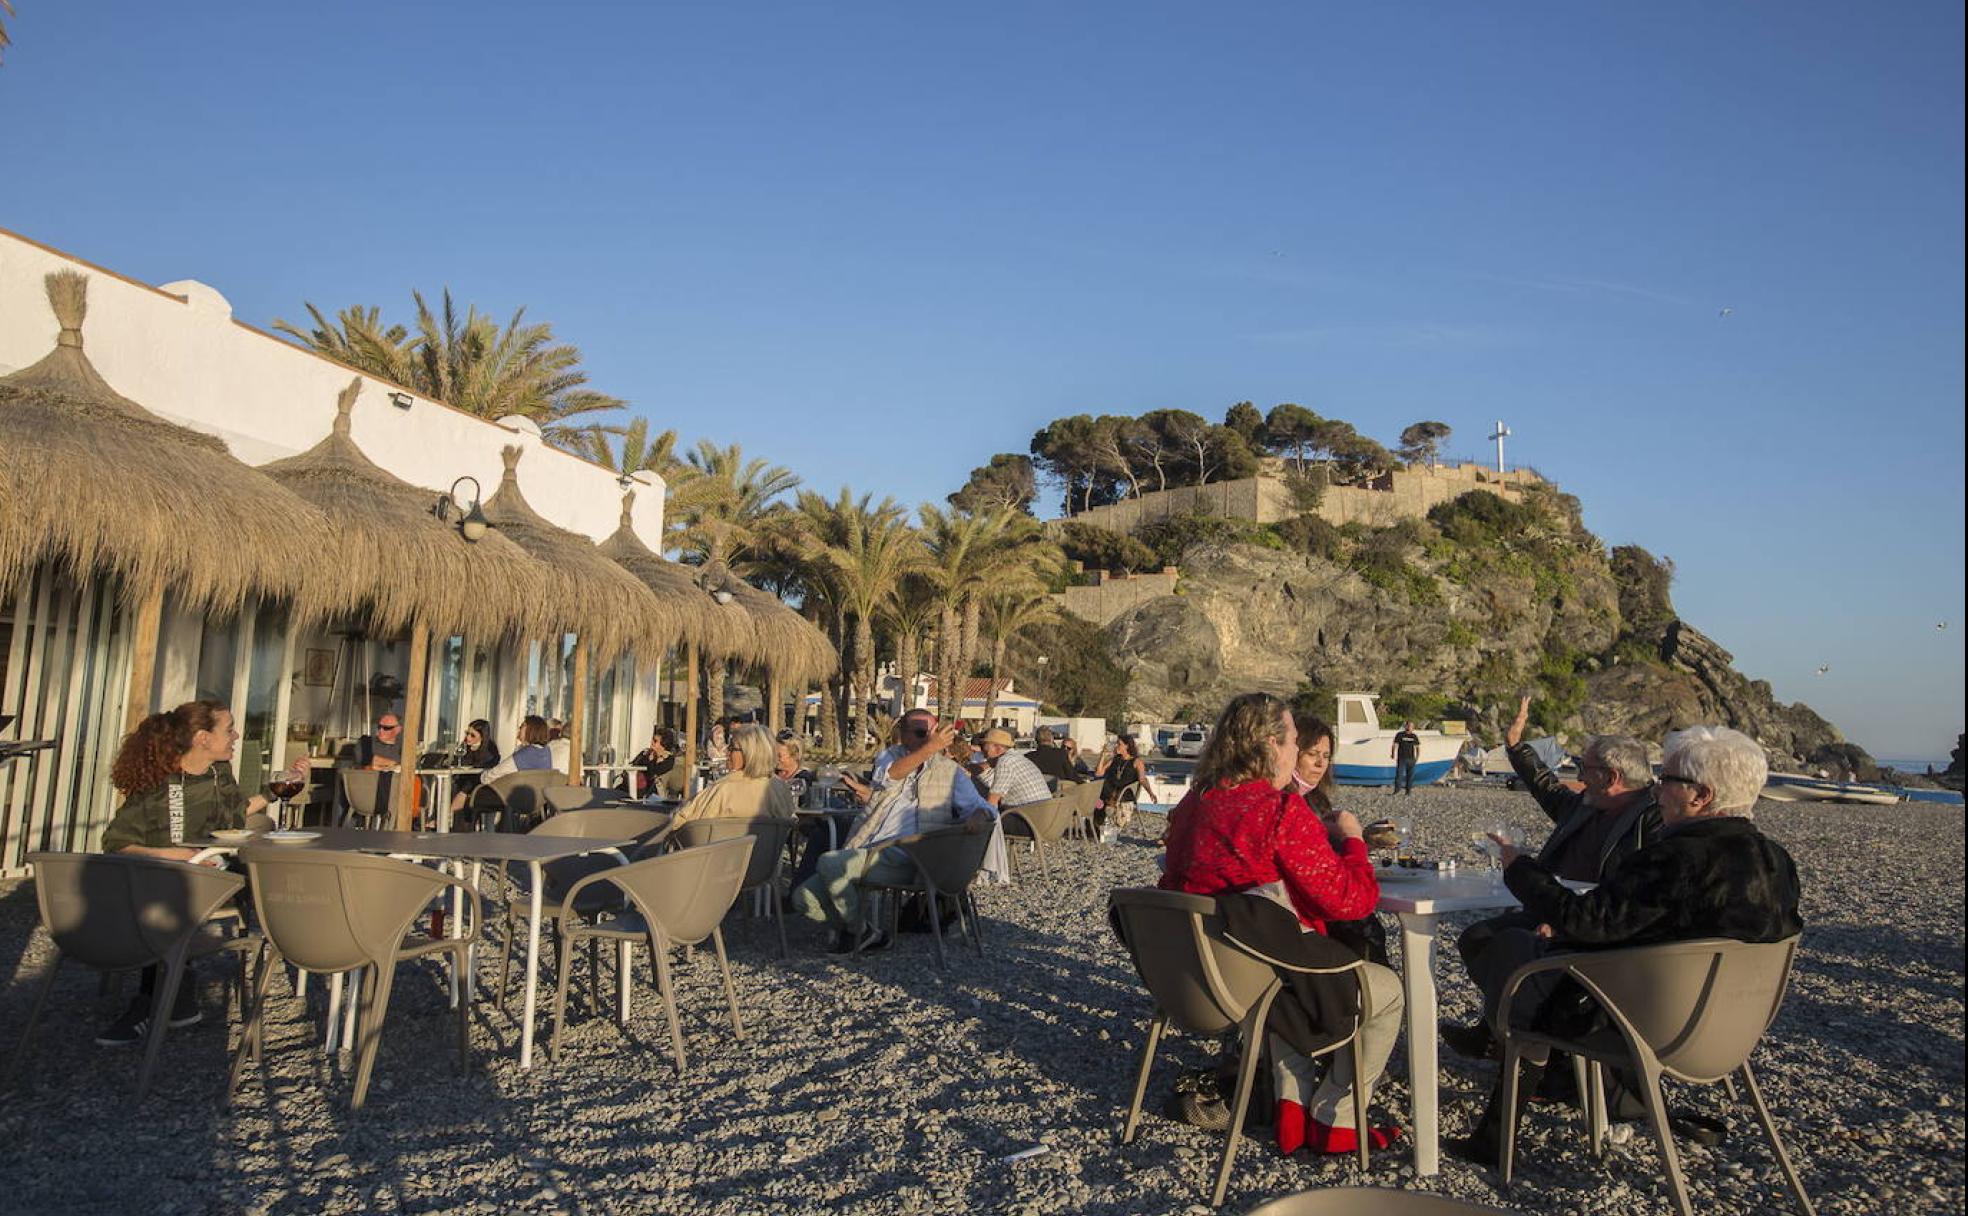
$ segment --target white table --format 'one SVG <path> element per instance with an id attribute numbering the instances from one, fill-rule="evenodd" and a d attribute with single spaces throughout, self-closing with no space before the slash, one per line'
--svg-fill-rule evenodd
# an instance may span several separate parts
<path id="1" fill-rule="evenodd" d="M 627 772 L 631 766 L 624 764 L 588 764 L 584 766 L 584 776 L 589 779 L 587 783 L 596 788 L 605 790 L 612 788 L 614 779 L 617 774 Z"/>
<path id="2" fill-rule="evenodd" d="M 469 767 L 432 767 L 415 769 L 416 776 L 430 779 L 430 794 L 426 809 L 434 812 L 434 822 L 439 832 L 449 832 L 451 828 L 451 813 L 450 804 L 452 783 L 457 776 L 478 773 L 483 770 Z"/>
<path id="3" fill-rule="evenodd" d="M 1402 969 L 1412 1106 L 1411 1115 L 1416 1174 L 1426 1176 L 1439 1173 L 1438 1087 L 1438 1001 L 1435 976 L 1437 941 L 1440 915 L 1453 912 L 1509 910 L 1519 903 L 1503 884 L 1501 872 L 1475 869 L 1449 873 L 1381 868 L 1381 896 L 1376 910 L 1398 914 L 1401 923 Z"/>

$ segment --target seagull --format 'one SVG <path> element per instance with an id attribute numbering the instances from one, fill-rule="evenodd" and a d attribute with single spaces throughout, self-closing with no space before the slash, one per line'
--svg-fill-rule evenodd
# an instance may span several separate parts
<path id="1" fill-rule="evenodd" d="M 1822 676 L 1828 673 L 1831 667 L 1828 664 L 1824 665 L 1820 665 L 1816 670 L 1815 674 L 1818 676 Z"/>
<path id="2" fill-rule="evenodd" d="M 1723 307 L 1718 311 L 1718 316 L 1723 317 L 1731 316 L 1734 311 L 1732 307 Z"/>
<path id="3" fill-rule="evenodd" d="M 1944 620 L 1937 622 L 1936 629 L 1945 631 L 1948 627 L 1948 622 Z"/>

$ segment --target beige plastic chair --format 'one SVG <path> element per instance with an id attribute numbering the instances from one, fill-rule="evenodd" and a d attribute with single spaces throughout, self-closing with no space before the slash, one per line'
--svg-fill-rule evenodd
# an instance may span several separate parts
<path id="1" fill-rule="evenodd" d="M 526 770 L 505 775 L 490 783 L 482 783 L 475 788 L 465 810 L 477 817 L 481 829 L 487 816 L 496 816 L 496 831 L 523 832 L 554 813 L 544 797 L 548 786 L 565 784 L 565 774 L 552 770 Z"/>
<path id="2" fill-rule="evenodd" d="M 1070 812 L 1070 822 L 1066 832 L 1089 840 L 1095 837 L 1093 818 L 1096 806 L 1100 799 L 1101 781 L 1089 780 L 1073 786 L 1061 795 L 1067 802 Z"/>
<path id="3" fill-rule="evenodd" d="M 1502 1209 L 1428 1193 L 1378 1188 L 1328 1188 L 1305 1191 L 1268 1202 L 1249 1212 L 1246 1216 L 1510 1216 Z"/>
<path id="4" fill-rule="evenodd" d="M 744 836 L 756 837 L 757 844 L 752 853 L 740 895 L 763 890 L 768 913 L 777 928 L 781 959 L 788 958 L 787 941 L 779 898 L 778 883 L 790 838 L 798 826 L 796 821 L 757 817 L 715 817 L 688 821 L 678 826 L 670 838 L 675 848 L 687 849 Z"/>
<path id="5" fill-rule="evenodd" d="M 359 826 L 366 828 L 386 827 L 390 825 L 379 821 L 387 815 L 389 789 L 395 774 L 377 770 L 341 770 L 342 793 L 345 806 L 344 825 L 353 820 L 360 820 Z"/>
<path id="6" fill-rule="evenodd" d="M 867 891 L 890 894 L 886 901 L 891 941 L 897 933 L 902 893 L 923 893 L 928 906 L 938 965 L 947 968 L 941 923 L 940 899 L 945 895 L 953 898 L 957 908 L 959 934 L 967 933 L 980 958 L 984 954 L 979 917 L 972 889 L 989 847 L 991 833 L 987 831 L 972 833 L 957 827 L 891 843 L 891 847 L 900 848 L 916 864 L 914 879 L 888 884 L 859 880 L 857 884 Z"/>
<path id="7" fill-rule="evenodd" d="M 587 785 L 554 784 L 545 786 L 541 792 L 552 813 L 557 815 L 573 811 L 619 805 L 620 793 L 612 790 L 603 790 Z"/>
<path id="8" fill-rule="evenodd" d="M 574 885 L 568 894 L 568 902 L 578 901 L 589 887 L 604 884 L 620 890 L 633 909 L 592 926 L 572 917 L 558 921 L 562 942 L 549 1058 L 558 1060 L 573 953 L 581 938 L 591 937 L 626 943 L 647 942 L 668 1022 L 675 1061 L 680 1074 L 686 1067 L 685 1048 L 677 1012 L 669 955 L 674 946 L 700 944 L 707 936 L 714 945 L 735 1036 L 745 1036 L 719 925 L 738 895 L 758 838 L 748 835 L 681 850 L 590 875 Z"/>
<path id="9" fill-rule="evenodd" d="M 1504 1109 L 1507 1113 L 1501 1161 L 1501 1178 L 1507 1186 L 1513 1170 L 1518 1062 L 1528 1044 L 1543 1044 L 1593 1063 L 1587 1117 L 1595 1154 L 1602 1144 L 1603 1068 L 1609 1065 L 1635 1069 L 1678 1212 L 1693 1216 L 1661 1090 L 1663 1076 L 1698 1084 L 1728 1083 L 1739 1072 L 1756 1115 L 1799 1208 L 1814 1216 L 1813 1206 L 1782 1143 L 1748 1060 L 1776 1015 L 1785 994 L 1800 938 L 1792 937 L 1772 944 L 1710 939 L 1555 956 L 1522 966 L 1507 979 L 1498 1008 L 1508 1012 L 1520 986 L 1533 975 L 1560 972 L 1584 987 L 1613 1024 L 1605 1030 L 1577 1039 L 1512 1027 L 1506 1012 L 1496 1029 L 1504 1049 Z"/>
<path id="10" fill-rule="evenodd" d="M 633 855 L 658 845 L 666 835 L 672 817 L 668 813 L 636 808 L 603 807 L 562 812 L 540 822 L 529 834 L 562 838 L 624 842 L 623 847 L 548 862 L 543 865 L 542 915 L 545 920 L 558 920 L 566 912 L 565 897 L 569 889 L 591 873 L 627 864 Z M 512 949 L 522 922 L 529 916 L 531 873 L 529 865 L 512 861 L 505 868 L 507 883 L 497 1004 L 504 1009 L 510 977 Z M 597 887 L 576 910 L 588 919 L 623 906 L 619 893 Z M 598 962 L 591 957 L 591 976 L 598 977 Z"/>
<path id="11" fill-rule="evenodd" d="M 238 854 L 248 872 L 258 913 L 271 954 L 310 973 L 332 975 L 368 968 L 359 1015 L 358 1057 L 350 1108 L 362 1108 L 373 1071 L 397 963 L 434 954 L 450 954 L 459 975 L 469 965 L 470 951 L 478 940 L 480 913 L 477 893 L 463 882 L 424 866 L 382 857 L 328 850 L 264 846 L 242 848 Z M 410 928 L 434 898 L 453 888 L 464 890 L 471 906 L 470 931 L 457 939 L 408 937 Z M 248 1059 L 261 1056 L 266 987 L 275 966 L 261 965 L 247 1026 L 233 1060 L 227 1100 L 236 1092 Z M 459 999 L 456 1017 L 461 1070 L 469 1066 L 468 1002 Z"/>
<path id="12" fill-rule="evenodd" d="M 1206 1037 L 1236 1032 L 1243 1046 L 1228 1132 L 1210 1206 L 1222 1205 L 1261 1054 L 1265 1019 L 1283 987 L 1279 968 L 1309 974 L 1353 974 L 1360 989 L 1360 1009 L 1371 1009 L 1363 960 L 1330 970 L 1305 968 L 1265 958 L 1224 937 L 1224 924 L 1213 898 L 1149 888 L 1126 888 L 1113 891 L 1109 907 L 1119 932 L 1156 1007 L 1150 1022 L 1120 1142 L 1127 1145 L 1134 1139 L 1156 1052 L 1167 1027 Z M 1345 1035 L 1317 1054 L 1324 1055 L 1350 1046 L 1355 1077 L 1366 1076 L 1356 1019 Z M 1365 1090 L 1357 1084 L 1353 1089 L 1354 1127 L 1367 1128 Z M 1363 1173 L 1368 1167 L 1368 1135 L 1358 1136 L 1357 1161 Z"/>
<path id="13" fill-rule="evenodd" d="M 222 937 L 207 930 L 204 923 L 232 901 L 245 884 L 239 876 L 211 867 L 137 855 L 30 852 L 41 922 L 54 944 L 54 951 L 7 1071 L 10 1082 L 24 1061 L 35 1025 L 43 1013 L 63 963 L 73 961 L 109 974 L 156 965 L 164 970 L 155 991 L 137 1084 L 138 1102 L 146 1096 L 158 1064 L 172 1006 L 189 960 L 227 951 L 240 953 L 239 990 L 243 1007 L 245 954 L 260 947 L 259 936 Z"/>
<path id="14" fill-rule="evenodd" d="M 1002 811 L 1000 818 L 1004 834 L 1008 840 L 1029 839 L 1041 863 L 1043 876 L 1050 879 L 1049 844 L 1059 841 L 1074 819 L 1069 794 L 1060 794 L 1041 802 L 1028 804 Z M 1017 850 L 1012 850 L 1014 877 L 1017 870 Z"/>

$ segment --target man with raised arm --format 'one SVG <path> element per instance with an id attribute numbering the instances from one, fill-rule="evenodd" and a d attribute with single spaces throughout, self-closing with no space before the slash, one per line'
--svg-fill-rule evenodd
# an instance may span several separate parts
<path id="1" fill-rule="evenodd" d="M 1578 772 L 1585 788 L 1576 792 L 1559 780 L 1523 739 L 1532 701 L 1525 695 L 1506 733 L 1507 755 L 1521 782 L 1556 826 L 1536 855 L 1538 862 L 1561 879 L 1597 883 L 1605 880 L 1625 857 L 1652 843 L 1662 830 L 1655 782 L 1645 743 L 1627 736 L 1596 736 L 1586 745 Z M 1459 937 L 1456 945 L 1472 977 L 1481 985 L 1494 969 L 1494 960 L 1486 956 L 1497 935 L 1504 930 L 1536 927 L 1536 921 L 1520 910 L 1472 923 Z M 1490 1053 L 1494 1044 L 1489 1026 L 1481 1020 L 1471 1026 L 1444 1024 L 1442 1040 L 1459 1053 L 1478 1059 Z"/>
<path id="2" fill-rule="evenodd" d="M 864 923 L 858 882 L 864 878 L 876 882 L 908 882 L 917 874 L 914 863 L 898 845 L 932 831 L 958 826 L 969 832 L 989 832 L 995 823 L 995 811 L 966 772 L 945 754 L 959 733 L 955 723 L 939 726 L 935 715 L 926 709 L 912 709 L 899 724 L 900 742 L 880 755 L 872 775 L 870 802 L 841 848 L 820 856 L 813 875 L 792 892 L 793 908 L 810 919 L 830 924 L 835 930 L 832 953 L 879 949 L 889 945 L 887 935 Z"/>

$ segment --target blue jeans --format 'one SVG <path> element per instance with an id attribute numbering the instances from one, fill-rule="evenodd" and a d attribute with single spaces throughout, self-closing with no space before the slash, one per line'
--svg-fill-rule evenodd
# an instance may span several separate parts
<path id="1" fill-rule="evenodd" d="M 1413 777 L 1416 764 L 1415 759 L 1405 759 L 1397 761 L 1394 785 L 1389 793 L 1402 792 L 1412 794 Z"/>

